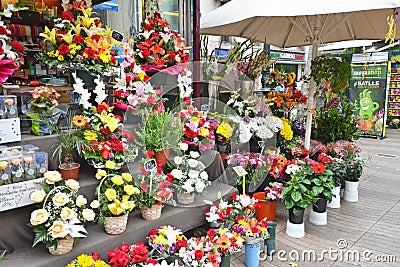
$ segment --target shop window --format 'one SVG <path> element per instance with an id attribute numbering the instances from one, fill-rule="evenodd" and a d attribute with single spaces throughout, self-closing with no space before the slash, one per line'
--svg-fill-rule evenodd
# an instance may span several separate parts
<path id="1" fill-rule="evenodd" d="M 170 23 L 170 26 L 172 30 L 178 31 L 180 30 L 179 25 L 179 19 L 180 15 L 179 8 L 179 1 L 173 0 L 162 0 L 161 4 L 161 8 L 163 13 L 163 17 Z"/>

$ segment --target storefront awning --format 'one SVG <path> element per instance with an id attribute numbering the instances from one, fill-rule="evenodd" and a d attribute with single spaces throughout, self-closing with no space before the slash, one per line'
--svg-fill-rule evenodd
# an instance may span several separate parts
<path id="1" fill-rule="evenodd" d="M 112 0 L 110 1 L 106 1 L 102 3 L 94 5 L 93 6 L 94 9 L 101 10 L 107 10 L 114 11 L 118 12 L 118 2 L 117 4 L 116 0 Z"/>

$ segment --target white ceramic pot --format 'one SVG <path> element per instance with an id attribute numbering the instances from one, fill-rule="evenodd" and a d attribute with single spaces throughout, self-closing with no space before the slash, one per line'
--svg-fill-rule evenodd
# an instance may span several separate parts
<path id="1" fill-rule="evenodd" d="M 328 202 L 327 207 L 332 208 L 340 208 L 341 205 L 340 200 L 340 190 L 341 186 L 337 186 L 337 187 L 332 188 L 331 193 L 332 191 L 332 201 L 330 202 Z"/>
<path id="2" fill-rule="evenodd" d="M 357 202 L 358 200 L 358 189 L 359 181 L 355 182 L 347 181 L 345 181 L 345 187 L 343 199 L 348 202 Z"/>
<path id="3" fill-rule="evenodd" d="M 297 238 L 301 238 L 305 236 L 305 227 L 304 222 L 300 224 L 294 224 L 287 220 L 286 234 L 290 237 Z"/>
<path id="4" fill-rule="evenodd" d="M 321 213 L 313 211 L 311 208 L 309 220 L 310 222 L 311 223 L 315 225 L 326 225 L 327 223 L 327 213 L 326 211 Z"/>

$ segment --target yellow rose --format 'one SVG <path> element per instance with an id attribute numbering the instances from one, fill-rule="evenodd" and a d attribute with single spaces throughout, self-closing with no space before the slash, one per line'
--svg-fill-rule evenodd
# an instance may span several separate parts
<path id="1" fill-rule="evenodd" d="M 125 181 L 130 182 L 132 181 L 132 175 L 129 173 L 122 173 L 121 177 L 122 175 L 122 177 Z"/>
<path id="2" fill-rule="evenodd" d="M 73 215 L 75 214 L 74 210 L 67 207 L 63 207 L 61 211 L 61 216 L 60 214 L 61 219 L 65 221 L 68 220 L 72 219 Z"/>
<path id="3" fill-rule="evenodd" d="M 125 187 L 124 185 L 124 190 L 128 195 L 132 195 L 134 192 L 134 186 L 132 185 L 126 185 Z"/>
<path id="4" fill-rule="evenodd" d="M 106 160 L 105 167 L 105 168 L 110 169 L 114 169 L 116 165 L 117 164 L 113 161 L 108 160 L 107 162 Z"/>
<path id="5" fill-rule="evenodd" d="M 109 201 L 111 201 L 115 199 L 116 197 L 116 191 L 114 189 L 108 188 L 105 193 L 105 195 Z"/>
<path id="6" fill-rule="evenodd" d="M 70 189 L 74 191 L 78 191 L 80 187 L 80 186 L 79 182 L 73 179 L 69 179 L 65 181 L 65 185 L 70 188 Z"/>
<path id="7" fill-rule="evenodd" d="M 127 201 L 122 203 L 121 202 L 120 206 L 124 211 L 128 211 L 126 210 L 130 211 L 134 209 L 136 205 L 135 204 L 133 201 Z"/>
<path id="8" fill-rule="evenodd" d="M 66 226 L 63 221 L 57 220 L 53 222 L 53 224 L 50 228 L 50 233 L 53 238 L 63 238 L 68 235 L 68 231 Z"/>
<path id="9" fill-rule="evenodd" d="M 120 175 L 116 175 L 117 176 L 113 176 L 111 179 L 112 182 L 116 185 L 122 185 L 124 182 L 121 176 Z"/>
<path id="10" fill-rule="evenodd" d="M 44 199 L 46 195 L 45 191 L 43 190 L 35 190 L 31 195 L 30 197 L 33 202 L 38 203 L 42 202 Z"/>
<path id="11" fill-rule="evenodd" d="M 96 175 L 94 176 L 98 179 L 101 179 L 105 176 L 107 175 L 106 171 L 101 169 L 98 169 Z"/>
<path id="12" fill-rule="evenodd" d="M 90 205 L 91 208 L 96 209 L 100 206 L 100 204 L 98 200 L 93 200 Z"/>
<path id="13" fill-rule="evenodd" d="M 60 192 L 59 192 L 55 194 L 52 200 L 55 206 L 60 207 L 64 206 L 67 203 L 71 201 L 69 197 L 64 193 Z"/>
<path id="14" fill-rule="evenodd" d="M 125 211 L 125 210 L 120 207 L 120 206 L 115 203 L 111 203 L 113 204 L 109 204 L 108 207 L 108 208 L 113 215 L 119 215 Z"/>
<path id="15" fill-rule="evenodd" d="M 47 171 L 44 175 L 45 180 L 47 184 L 54 184 L 54 183 L 62 180 L 62 178 L 61 174 L 57 171 Z"/>
<path id="16" fill-rule="evenodd" d="M 94 262 L 92 256 L 86 255 L 87 254 L 83 254 L 77 257 L 77 262 L 79 266 L 86 267 L 93 266 Z"/>
<path id="17" fill-rule="evenodd" d="M 130 197 L 129 195 L 123 195 L 121 201 L 121 202 L 125 202 L 129 201 Z"/>
<path id="18" fill-rule="evenodd" d="M 91 209 L 86 209 L 88 208 L 84 209 L 83 208 L 82 214 L 83 218 L 88 221 L 94 221 L 95 217 L 95 214 L 93 210 Z"/>
<path id="19" fill-rule="evenodd" d="M 39 225 L 46 222 L 48 220 L 49 216 L 48 211 L 44 209 L 37 209 L 39 210 L 34 210 L 31 214 L 30 223 L 34 226 Z"/>
<path id="20" fill-rule="evenodd" d="M 76 204 L 79 208 L 80 207 L 84 205 L 87 204 L 87 200 L 83 195 L 79 195 L 76 200 Z"/>

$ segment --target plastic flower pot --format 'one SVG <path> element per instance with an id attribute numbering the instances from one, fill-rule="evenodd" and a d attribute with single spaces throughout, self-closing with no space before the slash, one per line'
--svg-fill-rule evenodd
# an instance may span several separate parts
<path id="1" fill-rule="evenodd" d="M 268 221 L 275 221 L 276 215 L 277 201 L 274 201 L 262 199 L 266 196 L 266 192 L 258 192 L 253 194 L 253 197 L 257 199 L 260 205 L 260 207 L 256 209 L 256 217 L 258 221 L 260 221 L 264 218 L 267 218 Z"/>
<path id="2" fill-rule="evenodd" d="M 331 190 L 332 194 L 332 201 L 330 202 L 328 202 L 327 207 L 332 208 L 340 208 L 341 205 L 340 200 L 340 186 L 336 186 L 338 187 L 335 187 Z"/>
<path id="3" fill-rule="evenodd" d="M 298 215 L 296 215 L 293 213 L 293 209 L 289 209 L 289 221 L 294 224 L 299 224 L 303 223 L 304 215 L 304 209 L 302 209 L 301 213 Z"/>
<path id="4" fill-rule="evenodd" d="M 264 240 L 264 244 L 266 247 L 266 249 L 265 249 L 268 256 L 272 255 L 276 250 L 276 231 L 277 223 L 275 222 L 269 221 L 267 226 L 267 230 L 269 234 L 269 238 L 268 238 Z"/>
<path id="5" fill-rule="evenodd" d="M 355 182 L 347 181 L 345 181 L 345 187 L 343 199 L 348 202 L 357 202 L 358 200 L 358 189 L 359 181 Z"/>
<path id="6" fill-rule="evenodd" d="M 247 267 L 258 267 L 259 265 L 259 257 L 261 249 L 262 240 L 258 238 L 250 238 L 252 239 L 247 238 L 244 244 L 245 248 L 246 264 Z"/>
<path id="7" fill-rule="evenodd" d="M 321 213 L 326 212 L 327 204 L 327 199 L 323 198 L 321 198 L 317 200 L 315 204 L 314 204 L 312 208 L 314 212 Z"/>
<path id="8" fill-rule="evenodd" d="M 319 225 L 326 225 L 327 223 L 327 213 L 326 209 L 327 205 L 327 199 L 323 198 L 321 198 L 317 200 L 317 201 L 313 206 L 311 212 L 310 210 L 310 215 L 309 220 L 312 224 Z"/>
<path id="9" fill-rule="evenodd" d="M 170 155 L 170 149 L 166 149 L 164 150 L 155 152 L 155 159 L 159 161 L 160 161 L 161 165 L 164 166 L 167 164 L 169 155 Z"/>
<path id="10" fill-rule="evenodd" d="M 230 267 L 230 255 L 223 255 L 225 256 L 221 256 L 221 261 L 219 266 L 222 267 Z"/>

